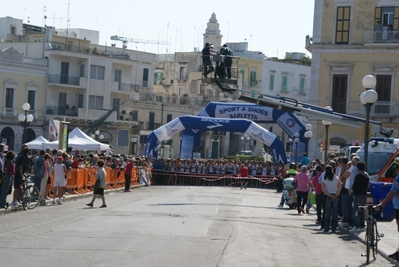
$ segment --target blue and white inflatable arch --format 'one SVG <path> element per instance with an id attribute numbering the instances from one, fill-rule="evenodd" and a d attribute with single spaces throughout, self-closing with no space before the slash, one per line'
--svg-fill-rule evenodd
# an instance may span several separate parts
<path id="1" fill-rule="evenodd" d="M 292 162 L 297 162 L 301 159 L 306 147 L 306 140 L 304 136 L 306 129 L 304 124 L 300 118 L 295 114 L 265 106 L 248 103 L 237 103 L 215 102 L 209 102 L 196 116 L 219 118 L 239 119 L 247 119 L 259 123 L 277 123 L 291 139 L 295 139 L 294 134 L 298 132 L 300 141 L 297 145 L 292 147 L 291 155 L 297 155 L 298 158 L 291 157 Z M 185 129 L 183 132 L 183 140 L 190 138 L 194 138 L 193 146 L 199 146 L 201 142 L 201 135 L 207 130 L 197 130 Z M 185 146 L 192 144 L 185 142 L 182 145 L 182 151 L 181 156 L 185 152 L 191 149 Z M 297 149 L 297 153 L 294 153 L 294 149 Z"/>
<path id="2" fill-rule="evenodd" d="M 145 155 L 153 158 L 158 156 L 158 149 L 160 142 L 171 139 L 180 132 L 186 129 L 191 131 L 192 133 L 208 131 L 209 130 L 243 132 L 252 138 L 270 147 L 272 152 L 273 158 L 276 163 L 287 163 L 287 161 L 283 144 L 277 136 L 263 128 L 254 122 L 244 118 L 239 119 L 231 118 L 217 118 L 194 116 L 187 116 L 189 115 L 179 117 L 164 125 L 152 132 L 148 137 L 146 147 Z M 194 135 L 186 135 L 182 143 L 182 154 L 189 155 L 191 157 L 194 144 Z"/>

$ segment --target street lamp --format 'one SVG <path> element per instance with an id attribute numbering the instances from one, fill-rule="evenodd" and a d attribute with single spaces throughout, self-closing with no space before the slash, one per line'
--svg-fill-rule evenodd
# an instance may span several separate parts
<path id="1" fill-rule="evenodd" d="M 91 137 L 97 141 L 104 139 L 104 137 L 101 133 L 100 135 L 100 130 L 96 129 L 95 130 L 94 134 L 91 135 Z"/>
<path id="2" fill-rule="evenodd" d="M 363 92 L 360 96 L 360 100 L 362 104 L 366 107 L 366 120 L 365 124 L 364 151 L 364 161 L 366 164 L 366 169 L 367 171 L 368 161 L 368 154 L 369 132 L 369 127 L 370 113 L 372 105 L 378 100 L 378 96 L 377 92 L 373 89 L 376 85 L 376 79 L 375 77 L 371 75 L 366 75 L 362 80 L 362 85 L 367 90 Z"/>
<path id="3" fill-rule="evenodd" d="M 297 132 L 296 131 L 294 135 L 295 139 L 294 137 L 295 149 L 295 161 L 294 161 L 296 164 L 297 160 L 298 148 L 298 144 L 300 141 L 299 136 L 301 135 Z"/>
<path id="4" fill-rule="evenodd" d="M 33 115 L 27 113 L 30 109 L 30 104 L 28 103 L 24 103 L 22 107 L 23 111 L 24 109 L 24 114 L 20 114 L 18 115 L 18 119 L 21 123 L 24 128 L 23 134 L 22 143 L 23 144 L 27 142 L 27 135 L 26 130 L 27 132 L 27 126 L 32 122 L 34 118 Z"/>
<path id="5" fill-rule="evenodd" d="M 328 132 L 329 126 L 333 124 L 332 123 L 331 121 L 322 120 L 322 123 L 325 127 L 326 137 L 324 143 L 324 162 L 327 163 L 327 155 L 329 146 L 328 137 L 329 139 Z M 332 111 L 332 108 L 330 106 L 326 106 L 325 109 Z"/>
<path id="6" fill-rule="evenodd" d="M 246 133 L 242 136 L 241 135 L 241 139 L 243 143 L 243 149 L 245 152 L 246 148 L 246 143 L 249 142 L 250 138 Z"/>
<path id="7" fill-rule="evenodd" d="M 304 134 L 305 137 L 307 141 L 306 146 L 306 151 L 309 156 L 309 139 L 313 136 L 313 132 L 311 131 L 312 129 L 312 125 L 310 124 L 306 124 L 305 129 L 307 130 Z"/>

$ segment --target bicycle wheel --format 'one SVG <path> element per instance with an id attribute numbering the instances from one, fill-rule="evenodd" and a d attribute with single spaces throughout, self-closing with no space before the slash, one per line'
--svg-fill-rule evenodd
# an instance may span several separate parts
<path id="1" fill-rule="evenodd" d="M 378 235 L 377 227 L 376 222 L 377 221 L 373 220 L 372 227 L 373 233 L 372 231 L 373 235 L 372 234 L 373 238 L 373 243 L 372 241 L 373 247 L 372 247 L 373 249 L 373 259 L 376 260 L 377 253 L 378 251 L 377 252 Z"/>
<path id="2" fill-rule="evenodd" d="M 19 192 L 21 200 L 21 203 L 24 210 L 28 209 L 27 208 L 27 194 L 25 189 L 21 188 L 20 187 L 20 192 Z"/>
<path id="3" fill-rule="evenodd" d="M 27 208 L 29 209 L 33 209 L 37 207 L 40 201 L 39 200 L 39 194 L 40 192 L 37 187 L 33 186 L 27 186 L 26 192 L 27 198 Z"/>
<path id="4" fill-rule="evenodd" d="M 368 220 L 367 222 L 366 237 L 366 261 L 368 265 L 370 261 L 370 256 L 371 242 L 371 238 L 372 234 L 371 229 L 371 224 Z"/>

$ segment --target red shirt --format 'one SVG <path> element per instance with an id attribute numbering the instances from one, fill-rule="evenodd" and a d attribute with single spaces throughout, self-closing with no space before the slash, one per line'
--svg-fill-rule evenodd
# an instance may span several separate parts
<path id="1" fill-rule="evenodd" d="M 241 166 L 239 170 L 238 170 L 240 178 L 241 177 L 248 177 L 248 168 L 245 166 Z"/>
<path id="2" fill-rule="evenodd" d="M 318 180 L 321 174 L 319 174 L 315 175 L 312 179 L 312 182 L 314 186 L 315 194 L 317 195 L 322 194 L 322 187 Z"/>
<path id="3" fill-rule="evenodd" d="M 125 175 L 131 175 L 132 173 L 132 171 L 133 165 L 131 161 L 130 161 L 126 164 L 125 169 Z"/>
<path id="4" fill-rule="evenodd" d="M 74 168 L 78 168 L 79 166 L 79 161 L 75 160 L 72 162 L 72 166 L 70 167 Z"/>

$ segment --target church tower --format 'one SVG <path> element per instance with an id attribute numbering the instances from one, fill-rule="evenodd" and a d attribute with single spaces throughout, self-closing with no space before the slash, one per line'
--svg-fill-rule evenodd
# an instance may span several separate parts
<path id="1" fill-rule="evenodd" d="M 203 46 L 205 46 L 205 43 L 213 44 L 215 49 L 221 48 L 222 44 L 221 45 L 223 35 L 221 35 L 219 27 L 219 24 L 216 18 L 216 14 L 212 13 L 211 17 L 208 23 L 207 24 L 207 28 L 205 29 Z"/>

